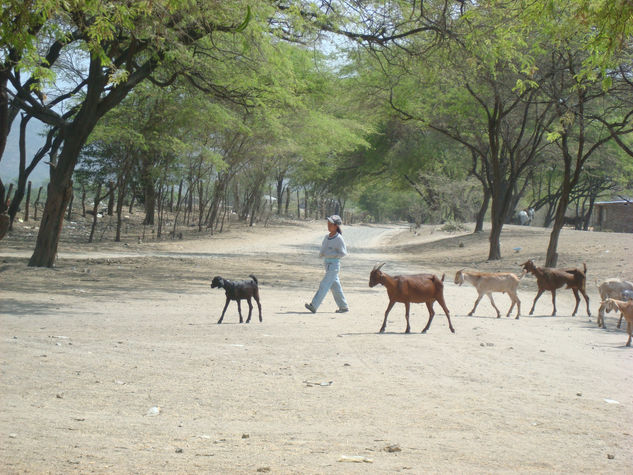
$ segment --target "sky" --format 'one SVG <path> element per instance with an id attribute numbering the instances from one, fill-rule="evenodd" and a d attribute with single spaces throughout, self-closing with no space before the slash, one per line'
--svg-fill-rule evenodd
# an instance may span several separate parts
<path id="1" fill-rule="evenodd" d="M 0 176 L 5 186 L 12 182 L 16 183 L 19 171 L 19 119 L 16 118 L 12 126 L 8 139 L 5 151 L 0 161 Z M 27 126 L 26 147 L 26 154 L 27 166 L 37 151 L 45 143 L 45 138 L 40 135 L 45 129 L 44 125 L 39 121 L 32 119 Z M 34 170 L 29 178 L 33 183 L 34 186 L 42 184 L 48 180 L 48 165 L 42 163 L 48 159 L 45 157 Z"/>

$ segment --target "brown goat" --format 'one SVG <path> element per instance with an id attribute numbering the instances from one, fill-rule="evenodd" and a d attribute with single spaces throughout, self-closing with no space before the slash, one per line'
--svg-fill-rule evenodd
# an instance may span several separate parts
<path id="1" fill-rule="evenodd" d="M 585 289 L 586 279 L 586 264 L 583 263 L 584 270 L 574 268 L 564 269 L 560 269 L 536 266 L 531 259 L 521 264 L 523 270 L 531 273 L 537 278 L 538 291 L 529 314 L 533 315 L 535 304 L 544 291 L 550 291 L 552 295 L 553 311 L 552 316 L 556 316 L 556 290 L 566 285 L 566 288 L 572 289 L 576 300 L 576 304 L 572 316 L 576 315 L 580 301 L 579 292 L 582 294 L 586 302 L 588 315 L 591 316 L 589 305 L 589 298 L 586 293 Z"/>
<path id="2" fill-rule="evenodd" d="M 384 320 L 379 332 L 384 333 L 389 312 L 397 302 L 405 303 L 406 312 L 406 327 L 405 334 L 410 332 L 409 316 L 410 308 L 410 303 L 426 303 L 429 313 L 429 318 L 425 327 L 422 331 L 423 334 L 428 330 L 435 314 L 433 308 L 433 304 L 436 300 L 443 309 L 448 320 L 450 332 L 455 333 L 454 329 L 451 322 L 448 308 L 446 306 L 443 295 L 443 285 L 444 275 L 441 280 L 436 276 L 432 274 L 422 274 L 403 276 L 391 276 L 385 273 L 380 270 L 384 263 L 373 268 L 370 274 L 369 287 L 373 287 L 380 283 L 386 287 L 389 299 L 389 303 L 384 316 Z"/>
<path id="3" fill-rule="evenodd" d="M 632 336 L 633 330 L 633 300 L 625 301 L 614 299 L 608 298 L 601 303 L 600 311 L 606 310 L 606 312 L 615 311 L 616 313 L 619 309 L 627 322 L 627 332 L 629 336 L 628 340 L 626 344 L 627 347 L 631 345 Z"/>

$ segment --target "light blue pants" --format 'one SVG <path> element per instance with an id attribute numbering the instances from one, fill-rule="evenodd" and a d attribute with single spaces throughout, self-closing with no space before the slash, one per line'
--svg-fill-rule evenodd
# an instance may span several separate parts
<path id="1" fill-rule="evenodd" d="M 338 260 L 328 261 L 324 263 L 326 272 L 320 284 L 319 288 L 311 302 L 315 309 L 318 309 L 323 300 L 330 289 L 337 305 L 341 309 L 347 309 L 348 307 L 339 279 L 340 261 Z"/>

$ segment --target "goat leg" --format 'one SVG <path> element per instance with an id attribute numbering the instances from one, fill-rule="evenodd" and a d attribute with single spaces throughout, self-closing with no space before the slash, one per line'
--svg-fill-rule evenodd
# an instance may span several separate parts
<path id="1" fill-rule="evenodd" d="M 631 346 L 632 334 L 632 330 L 633 324 L 629 321 L 627 321 L 627 329 L 629 337 L 626 345 L 627 347 Z"/>
<path id="2" fill-rule="evenodd" d="M 253 306 L 251 302 L 251 298 L 249 297 L 247 300 L 247 301 L 249 308 L 249 313 L 247 318 L 246 323 L 250 323 Z"/>
<path id="3" fill-rule="evenodd" d="M 483 296 L 483 294 L 479 294 L 472 309 L 468 315 L 468 316 L 472 316 L 474 313 L 479 303 Z"/>
<path id="4" fill-rule="evenodd" d="M 452 325 L 450 318 L 450 313 L 446 305 L 442 295 L 441 294 L 437 300 L 437 301 L 440 305 L 444 311 L 447 318 L 449 324 L 449 328 L 452 333 L 456 333 Z"/>
<path id="5" fill-rule="evenodd" d="M 393 307 L 395 303 L 395 301 L 390 301 L 387 308 L 385 312 L 384 320 L 382 326 L 379 331 L 379 333 L 384 333 L 389 312 L 390 312 Z"/>
<path id="6" fill-rule="evenodd" d="M 237 299 L 236 302 L 237 302 L 239 318 L 239 323 L 243 323 L 243 319 L 242 317 L 241 310 L 240 299 Z"/>
<path id="7" fill-rule="evenodd" d="M 509 317 L 515 304 L 517 305 L 517 315 L 514 319 L 519 319 L 520 315 L 520 301 L 518 297 L 515 292 L 515 294 L 510 294 L 510 296 L 512 300 L 512 304 L 510 308 L 506 317 Z"/>
<path id="8" fill-rule="evenodd" d="M 604 311 L 601 305 L 597 318 L 597 323 L 598 327 L 600 327 L 604 329 L 606 328 L 606 326 L 604 322 L 604 317 L 603 313 Z"/>
<path id="9" fill-rule="evenodd" d="M 429 318 L 426 325 L 422 331 L 423 335 L 428 329 L 433 319 L 435 313 L 433 309 L 433 303 L 431 302 L 427 302 L 426 304 L 429 312 Z"/>
<path id="10" fill-rule="evenodd" d="M 497 318 L 500 318 L 500 312 L 498 308 L 497 308 L 495 304 L 491 293 L 489 293 L 487 294 L 494 309 L 496 310 L 497 314 Z"/>
<path id="11" fill-rule="evenodd" d="M 217 323 L 217 324 L 221 324 L 223 320 L 225 313 L 230 302 L 230 299 L 227 297 L 225 305 L 220 318 Z"/>
<path id="12" fill-rule="evenodd" d="M 617 326 L 618 330 L 621 326 L 621 325 L 623 318 L 624 315 L 621 311 L 620 316 L 620 318 L 618 323 Z M 603 328 L 605 328 L 604 323 L 604 319 L 603 322 Z"/>
<path id="13" fill-rule="evenodd" d="M 572 288 L 573 293 L 576 300 L 576 304 L 574 310 L 572 314 L 572 316 L 575 316 L 577 312 L 577 311 L 580 301 L 579 293 L 577 288 Z"/>
<path id="14" fill-rule="evenodd" d="M 259 314 L 259 321 L 262 322 L 262 308 L 260 303 L 259 298 L 258 296 L 255 296 L 255 299 L 258 306 Z"/>
<path id="15" fill-rule="evenodd" d="M 554 289 L 550 291 L 552 295 L 553 312 L 551 316 L 555 316 L 557 311 L 556 306 L 556 289 Z"/>
<path id="16" fill-rule="evenodd" d="M 582 294 L 586 302 L 588 316 L 591 317 L 591 314 L 589 304 L 589 298 L 584 289 L 580 289 L 580 291 Z"/>
<path id="17" fill-rule="evenodd" d="M 539 289 L 535 298 L 533 302 L 533 305 L 529 313 L 529 315 L 532 315 L 534 311 L 536 302 L 540 297 L 543 294 L 544 290 L 540 289 Z"/>
<path id="18" fill-rule="evenodd" d="M 406 311 L 405 316 L 406 322 L 406 326 L 405 333 L 410 333 L 410 324 L 409 320 L 410 306 L 410 302 L 405 302 L 405 307 Z"/>

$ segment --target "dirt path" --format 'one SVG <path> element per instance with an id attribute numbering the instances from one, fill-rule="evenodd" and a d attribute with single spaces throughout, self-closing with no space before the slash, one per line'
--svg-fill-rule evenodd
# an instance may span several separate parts
<path id="1" fill-rule="evenodd" d="M 317 287 L 322 271 L 316 252 L 325 232 L 321 223 L 227 233 L 211 239 L 96 248 L 82 245 L 63 248 L 57 269 L 26 269 L 27 246 L 0 250 L 0 472 L 103 473 L 251 473 L 258 471 L 276 473 L 510 472 L 627 473 L 633 464 L 633 349 L 624 347 L 626 335 L 609 315 L 607 331 L 598 329 L 582 310 L 577 318 L 570 317 L 573 299 L 570 292 L 558 292 L 559 317 L 549 317 L 552 302 L 544 295 L 533 317 L 493 319 L 490 303 L 482 301 L 475 317 L 465 317 L 477 295 L 472 287 L 459 288 L 451 282 L 455 269 L 468 266 L 516 270 L 516 262 L 539 250 L 545 231 L 508 228 L 503 245 L 504 261 L 485 263 L 485 238 L 442 234 L 429 228 L 414 236 L 399 226 L 351 226 L 344 229 L 351 255 L 343 261 L 342 280 L 352 311 L 339 316 L 329 295 L 316 316 L 302 309 Z M 385 289 L 367 287 L 368 271 L 375 263 L 385 261 L 387 273 L 424 269 L 446 274 L 445 294 L 457 334 L 449 333 L 444 315 L 439 311 L 427 335 L 419 334 L 428 317 L 424 306 L 412 306 L 412 334 L 404 335 L 403 307 L 394 307 L 384 335 L 377 334 L 387 302 Z M 615 269 L 630 269 L 630 255 L 619 258 L 603 251 L 626 247 L 629 237 L 564 234 L 561 261 L 585 261 L 596 279 Z M 223 293 L 208 288 L 212 275 L 239 278 L 254 272 L 261 282 L 264 323 L 238 324 L 235 305 L 230 306 L 223 325 L 216 325 L 224 300 Z M 522 283 L 520 295 L 526 314 L 534 295 L 534 280 L 528 277 Z M 342 455 L 367 459 L 357 464 L 339 461 Z M 508 308 L 507 296 L 495 298 L 502 312 Z M 590 291 L 594 313 L 597 299 L 593 285 Z"/>

